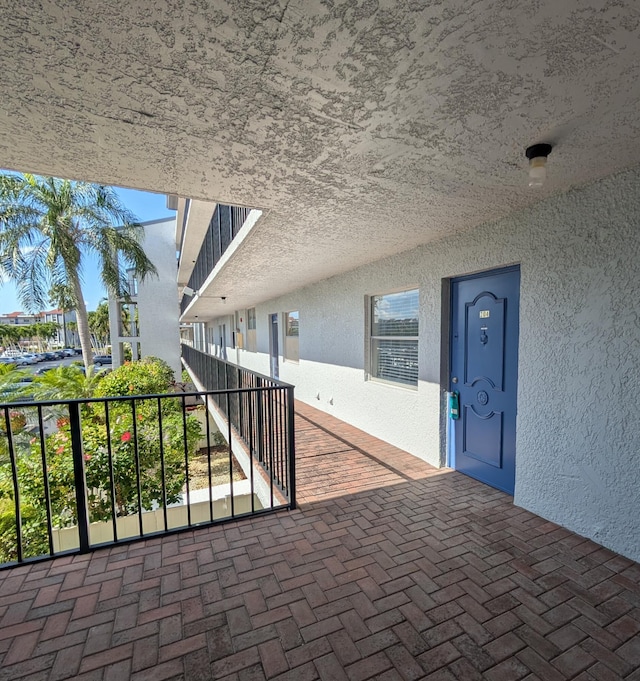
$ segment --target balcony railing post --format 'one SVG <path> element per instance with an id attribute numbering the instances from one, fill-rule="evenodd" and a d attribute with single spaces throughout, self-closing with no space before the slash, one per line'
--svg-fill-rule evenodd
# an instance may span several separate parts
<path id="1" fill-rule="evenodd" d="M 287 400 L 287 449 L 289 472 L 289 504 L 291 509 L 296 509 L 295 456 L 295 426 L 294 419 L 295 415 L 294 404 L 294 388 L 291 386 L 286 388 Z"/>
<path id="2" fill-rule="evenodd" d="M 90 550 L 89 531 L 89 518 L 83 448 L 80 412 L 80 406 L 78 402 L 68 402 L 69 411 L 71 440 L 77 515 L 80 553 L 85 553 Z"/>
<path id="3" fill-rule="evenodd" d="M 4 407 L 4 417 L 9 456 L 11 464 L 14 498 L 16 533 L 17 559 L 19 563 L 23 560 L 23 556 L 22 543 L 23 543 L 20 495 L 19 483 L 16 452 L 15 452 L 10 415 L 8 407 Z"/>
<path id="4" fill-rule="evenodd" d="M 237 394 L 238 414 L 238 419 L 237 428 L 242 438 L 245 435 L 243 427 L 243 397 L 242 393 L 238 392 Z M 237 388 L 239 391 L 243 388 L 242 379 L 241 368 L 239 365 L 237 368 Z"/>
<path id="5" fill-rule="evenodd" d="M 256 383 L 256 387 L 260 389 L 257 393 L 257 407 L 256 411 L 257 421 L 257 431 L 256 438 L 258 446 L 258 461 L 263 464 L 264 456 L 263 413 L 262 394 L 263 380 L 258 376 Z"/>

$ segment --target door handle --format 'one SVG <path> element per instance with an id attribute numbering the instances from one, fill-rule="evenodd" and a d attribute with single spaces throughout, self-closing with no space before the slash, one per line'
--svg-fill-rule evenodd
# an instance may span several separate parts
<path id="1" fill-rule="evenodd" d="M 458 382 L 458 378 L 454 376 L 452 379 L 452 383 L 455 384 L 459 383 Z"/>

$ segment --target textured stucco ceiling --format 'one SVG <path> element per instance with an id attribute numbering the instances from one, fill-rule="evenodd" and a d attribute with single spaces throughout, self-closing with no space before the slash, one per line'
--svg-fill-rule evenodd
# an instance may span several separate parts
<path id="1" fill-rule="evenodd" d="M 243 277 L 265 296 L 317 279 L 509 213 L 541 197 L 637 164 L 640 157 L 640 11 L 635 0 L 329 0 L 251 1 L 102 0 L 89 3 L 5 0 L 0 7 L 0 165 L 261 208 L 265 214 L 244 247 Z M 548 185 L 536 194 L 527 189 L 524 147 L 541 140 L 554 143 Z M 230 264 L 224 285 L 247 298 L 247 284 L 240 284 Z"/>

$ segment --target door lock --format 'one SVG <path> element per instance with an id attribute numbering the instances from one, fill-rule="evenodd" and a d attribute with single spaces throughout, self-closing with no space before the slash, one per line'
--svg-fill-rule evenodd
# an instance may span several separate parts
<path id="1" fill-rule="evenodd" d="M 452 383 L 455 384 L 459 383 L 458 382 L 458 378 L 454 376 L 452 379 Z"/>

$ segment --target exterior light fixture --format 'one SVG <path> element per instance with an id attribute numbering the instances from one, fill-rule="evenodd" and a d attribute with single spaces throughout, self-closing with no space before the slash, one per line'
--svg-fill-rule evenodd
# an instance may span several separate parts
<path id="1" fill-rule="evenodd" d="M 183 293 L 188 296 L 193 296 L 195 292 L 191 287 L 187 286 L 186 285 L 183 289 Z"/>
<path id="2" fill-rule="evenodd" d="M 525 153 L 529 161 L 529 186 L 535 188 L 541 187 L 544 183 L 546 178 L 546 164 L 548 155 L 552 152 L 552 145 L 543 143 L 533 145 L 527 148 Z"/>

